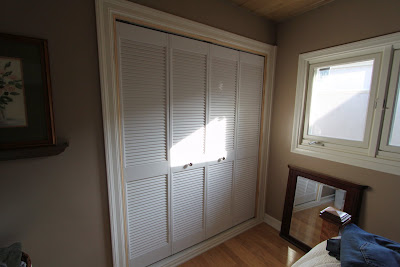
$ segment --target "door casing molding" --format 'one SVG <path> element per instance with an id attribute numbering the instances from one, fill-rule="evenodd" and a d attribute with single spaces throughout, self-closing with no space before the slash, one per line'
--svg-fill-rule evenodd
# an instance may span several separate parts
<path id="1" fill-rule="evenodd" d="M 109 203 L 110 222 L 113 259 L 113 267 L 125 267 L 129 266 L 126 244 L 123 191 L 122 170 L 121 166 L 122 162 L 120 144 L 121 140 L 120 135 L 118 92 L 115 44 L 115 23 L 117 19 L 213 43 L 248 52 L 265 56 L 265 77 L 263 86 L 262 123 L 260 139 L 258 182 L 258 192 L 257 213 L 256 217 L 216 236 L 159 262 L 164 265 L 177 265 L 223 242 L 263 221 L 265 210 L 265 201 L 268 161 L 269 141 L 275 66 L 277 47 L 196 22 L 123 0 L 96 0 L 96 13 L 98 48 L 104 135 Z"/>

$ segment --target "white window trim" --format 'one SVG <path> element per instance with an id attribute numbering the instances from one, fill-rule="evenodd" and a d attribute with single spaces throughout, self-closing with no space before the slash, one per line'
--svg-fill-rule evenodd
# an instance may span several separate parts
<path id="1" fill-rule="evenodd" d="M 390 67 L 393 50 L 400 48 L 400 33 L 395 33 L 387 35 L 343 45 L 302 54 L 299 57 L 297 83 L 291 148 L 291 152 L 332 161 L 379 171 L 398 175 L 400 172 L 400 160 L 381 151 L 378 153 L 380 139 L 378 137 L 380 134 L 381 126 L 379 122 L 383 120 L 383 111 L 385 95 L 389 79 Z M 331 144 L 327 146 L 314 146 L 307 143 L 303 139 L 306 104 L 307 84 L 309 76 L 309 71 L 310 65 L 347 58 L 366 55 L 375 53 L 381 53 L 381 65 L 375 100 L 376 108 L 372 118 L 371 136 L 367 152 L 365 149 L 348 147 L 344 150 L 340 145 Z"/>
<path id="2" fill-rule="evenodd" d="M 372 124 L 373 106 L 375 101 L 375 97 L 370 97 L 369 101 L 368 106 L 364 136 L 364 140 L 360 141 L 354 141 L 341 139 L 337 139 L 329 137 L 317 136 L 312 136 L 308 134 L 308 127 L 304 127 L 303 131 L 303 135 L 304 139 L 311 141 L 318 141 L 327 142 L 327 146 L 331 140 L 335 144 L 341 144 L 344 146 L 350 146 L 364 148 L 368 148 L 371 133 L 370 129 Z M 320 63 L 310 64 L 309 69 L 313 69 L 328 66 L 343 64 L 351 62 L 354 60 L 360 61 L 363 60 L 374 60 L 374 67 L 372 76 L 371 85 L 370 95 L 372 96 L 376 95 L 376 90 L 378 82 L 377 79 L 379 76 L 379 72 L 381 65 L 381 59 L 380 54 L 368 54 L 370 55 L 360 56 L 354 57 Z M 305 109 L 305 117 L 304 126 L 309 125 L 309 119 L 311 104 L 312 90 L 312 86 L 315 76 L 313 71 L 309 71 L 308 77 L 307 96 L 306 104 Z"/>
<path id="3" fill-rule="evenodd" d="M 388 144 L 389 140 L 390 132 L 392 124 L 394 110 L 396 106 L 396 103 L 397 95 L 398 85 L 400 81 L 399 75 L 400 63 L 400 50 L 396 50 L 394 54 L 394 59 L 393 61 L 389 84 L 387 102 L 386 107 L 390 112 L 385 113 L 385 117 L 382 130 L 382 141 L 380 145 L 380 149 L 379 156 L 384 156 L 387 151 L 388 157 L 389 155 L 400 157 L 400 155 L 396 155 L 396 153 L 400 153 L 400 147 L 395 147 Z M 400 101 L 398 104 L 397 105 L 400 105 Z"/>
<path id="4" fill-rule="evenodd" d="M 263 220 L 265 208 L 266 180 L 267 175 L 272 98 L 276 53 L 276 47 L 209 26 L 140 5 L 124 0 L 96 0 L 96 9 L 97 31 L 101 91 L 106 162 L 112 249 L 113 249 L 113 266 L 124 267 L 128 266 L 127 259 L 126 243 L 122 188 L 119 126 L 117 88 L 117 76 L 116 72 L 114 42 L 115 32 L 114 25 L 116 18 L 164 30 L 226 46 L 259 54 L 266 57 L 266 81 L 264 85 L 263 103 L 264 107 L 262 116 L 263 120 L 263 129 L 261 129 L 261 137 L 262 147 L 260 155 L 259 193 L 257 218 L 251 220 L 230 229 L 208 240 L 167 258 L 157 263 L 161 266 L 175 266 L 180 264 L 218 244 L 223 242 L 244 231 L 256 225 Z"/>

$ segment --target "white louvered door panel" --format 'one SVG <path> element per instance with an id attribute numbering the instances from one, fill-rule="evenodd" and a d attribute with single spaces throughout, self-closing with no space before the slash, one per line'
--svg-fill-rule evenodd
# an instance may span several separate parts
<path id="1" fill-rule="evenodd" d="M 208 238 L 225 230 L 231 227 L 233 222 L 232 201 L 233 172 L 233 161 L 230 161 L 208 166 L 207 185 L 207 190 L 206 237 Z"/>
<path id="2" fill-rule="evenodd" d="M 240 75 L 239 98 L 238 116 L 237 147 L 238 150 L 236 155 L 240 158 L 258 155 L 258 149 L 260 134 L 260 119 L 261 113 L 262 93 L 264 57 L 254 55 L 242 52 L 240 52 Z"/>
<path id="3" fill-rule="evenodd" d="M 204 216 L 205 164 L 204 156 L 205 144 L 206 106 L 207 72 L 209 44 L 177 36 L 170 36 L 171 55 L 171 91 L 172 135 L 171 160 L 172 182 L 172 216 L 173 254 L 201 241 L 205 238 Z"/>
<path id="4" fill-rule="evenodd" d="M 236 109 L 238 70 L 239 52 L 235 50 L 214 45 L 211 45 L 210 49 L 211 61 L 209 99 L 209 122 L 207 126 L 207 158 L 209 162 L 215 161 L 224 157 L 229 160 L 234 158 L 236 113 Z"/>
<path id="5" fill-rule="evenodd" d="M 258 162 L 257 157 L 248 157 L 250 158 L 240 159 L 236 160 L 235 165 L 235 174 L 234 197 L 233 205 L 234 213 L 234 224 L 237 224 L 254 217 L 255 215 L 256 188 L 257 186 L 257 176 Z"/>
<path id="6" fill-rule="evenodd" d="M 145 266 L 170 255 L 172 248 L 169 235 L 168 186 L 168 140 L 167 136 L 168 126 L 168 47 L 168 38 L 167 34 L 123 23 L 118 22 L 117 27 L 120 97 L 120 105 L 123 159 L 123 172 L 125 189 L 125 200 L 129 263 L 130 266 Z"/>
<path id="7" fill-rule="evenodd" d="M 135 259 L 133 265 L 145 266 L 155 261 L 160 258 L 159 253 L 165 253 L 165 247 L 169 247 L 168 229 L 167 182 L 167 175 L 152 177 L 128 182 L 126 186 L 127 200 L 128 233 L 129 247 L 129 254 L 130 258 Z M 168 256 L 169 252 L 167 255 L 163 254 L 161 258 Z"/>
<path id="8" fill-rule="evenodd" d="M 208 44 L 186 38 L 175 36 L 170 36 L 170 43 L 172 51 L 171 75 L 172 111 L 172 134 L 171 167 L 181 167 L 189 163 L 195 164 L 204 162 L 205 138 L 206 112 L 207 65 Z"/>
<path id="9" fill-rule="evenodd" d="M 255 216 L 255 207 L 258 169 L 258 158 L 261 120 L 261 113 L 264 57 L 259 56 L 243 52 L 240 52 L 240 64 L 238 110 L 237 129 L 235 166 L 234 181 L 234 199 L 233 203 L 234 215 L 234 224 L 238 224 Z"/>
<path id="10" fill-rule="evenodd" d="M 204 216 L 204 195 L 205 173 L 205 167 L 193 169 L 173 173 L 172 178 L 172 223 L 173 227 L 172 231 L 173 235 L 173 254 L 202 241 L 205 237 Z"/>

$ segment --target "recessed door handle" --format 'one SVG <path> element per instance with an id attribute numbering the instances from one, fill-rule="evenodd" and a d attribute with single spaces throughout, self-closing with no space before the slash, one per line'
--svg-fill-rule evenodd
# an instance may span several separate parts
<path id="1" fill-rule="evenodd" d="M 189 166 L 193 166 L 193 163 L 190 163 L 186 164 L 182 167 L 185 169 L 189 167 Z"/>

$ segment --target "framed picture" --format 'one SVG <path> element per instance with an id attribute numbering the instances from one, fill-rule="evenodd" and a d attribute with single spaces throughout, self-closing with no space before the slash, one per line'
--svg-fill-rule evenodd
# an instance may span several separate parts
<path id="1" fill-rule="evenodd" d="M 30 146 L 52 145 L 56 143 L 53 117 L 50 80 L 47 41 L 40 39 L 10 35 L 6 34 L 0 34 L 0 149 L 9 149 Z"/>

